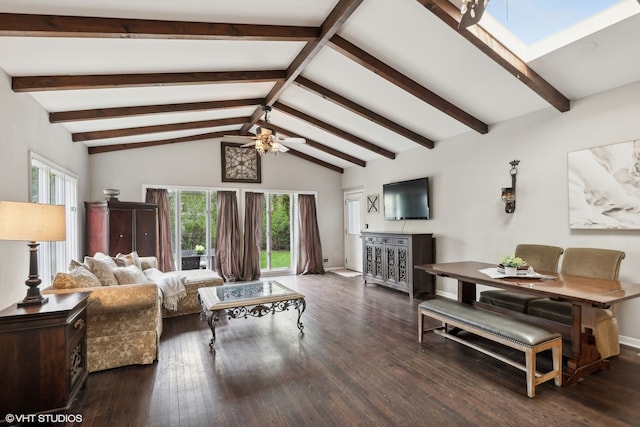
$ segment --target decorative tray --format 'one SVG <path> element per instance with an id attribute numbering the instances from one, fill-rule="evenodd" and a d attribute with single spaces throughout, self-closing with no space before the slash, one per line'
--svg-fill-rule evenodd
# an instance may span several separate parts
<path id="1" fill-rule="evenodd" d="M 531 269 L 523 270 L 519 270 L 515 276 L 505 274 L 504 268 L 496 267 L 498 268 L 489 268 L 478 270 L 482 273 L 492 278 L 520 278 L 539 279 L 543 279 L 552 280 L 556 278 L 553 276 L 537 273 Z"/>

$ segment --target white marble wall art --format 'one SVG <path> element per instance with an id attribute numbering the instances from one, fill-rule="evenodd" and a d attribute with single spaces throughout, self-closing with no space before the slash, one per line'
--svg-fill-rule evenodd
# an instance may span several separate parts
<path id="1" fill-rule="evenodd" d="M 571 229 L 640 229 L 640 140 L 636 140 L 576 151 L 568 153 L 569 220 Z"/>

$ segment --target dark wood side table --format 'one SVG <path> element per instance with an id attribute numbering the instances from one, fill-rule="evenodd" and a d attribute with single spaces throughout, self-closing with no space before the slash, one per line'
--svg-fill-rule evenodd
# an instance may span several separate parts
<path id="1" fill-rule="evenodd" d="M 70 408 L 80 389 L 85 385 L 88 373 L 86 363 L 86 312 L 87 302 L 90 292 L 78 292 L 69 294 L 49 295 L 49 302 L 40 306 L 27 306 L 19 308 L 14 304 L 0 312 L 0 376 L 2 383 L 0 390 L 0 418 L 4 418 L 6 414 L 30 414 L 66 411 Z"/>

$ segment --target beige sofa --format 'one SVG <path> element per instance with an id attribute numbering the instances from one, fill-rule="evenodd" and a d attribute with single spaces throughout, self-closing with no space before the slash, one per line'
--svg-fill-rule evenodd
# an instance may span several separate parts
<path id="1" fill-rule="evenodd" d="M 55 294 L 86 291 L 91 291 L 87 308 L 87 369 L 92 372 L 135 364 L 150 364 L 158 359 L 159 338 L 162 332 L 162 317 L 170 317 L 200 312 L 200 307 L 197 298 L 197 289 L 204 286 L 215 286 L 222 285 L 223 281 L 215 272 L 208 270 L 195 270 L 174 273 L 185 277 L 183 282 L 187 293 L 177 304 L 177 310 L 171 311 L 162 306 L 162 292 L 155 283 L 143 283 L 104 285 L 105 280 L 102 273 L 93 274 L 85 263 L 72 262 L 69 273 L 57 273 L 53 285 L 44 289 L 42 294 Z M 158 265 L 154 257 L 140 257 L 142 268 Z"/>

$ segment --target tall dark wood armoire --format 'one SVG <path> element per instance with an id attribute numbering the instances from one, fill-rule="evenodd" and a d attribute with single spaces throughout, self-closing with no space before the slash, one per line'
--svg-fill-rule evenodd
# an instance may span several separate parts
<path id="1" fill-rule="evenodd" d="M 85 202 L 86 218 L 86 254 L 92 256 L 97 252 L 102 252 L 111 256 L 115 256 L 119 253 L 125 254 L 135 251 L 141 256 L 158 256 L 157 250 L 158 210 L 157 204 L 149 203 L 114 201 L 106 201 L 102 202 Z"/>

